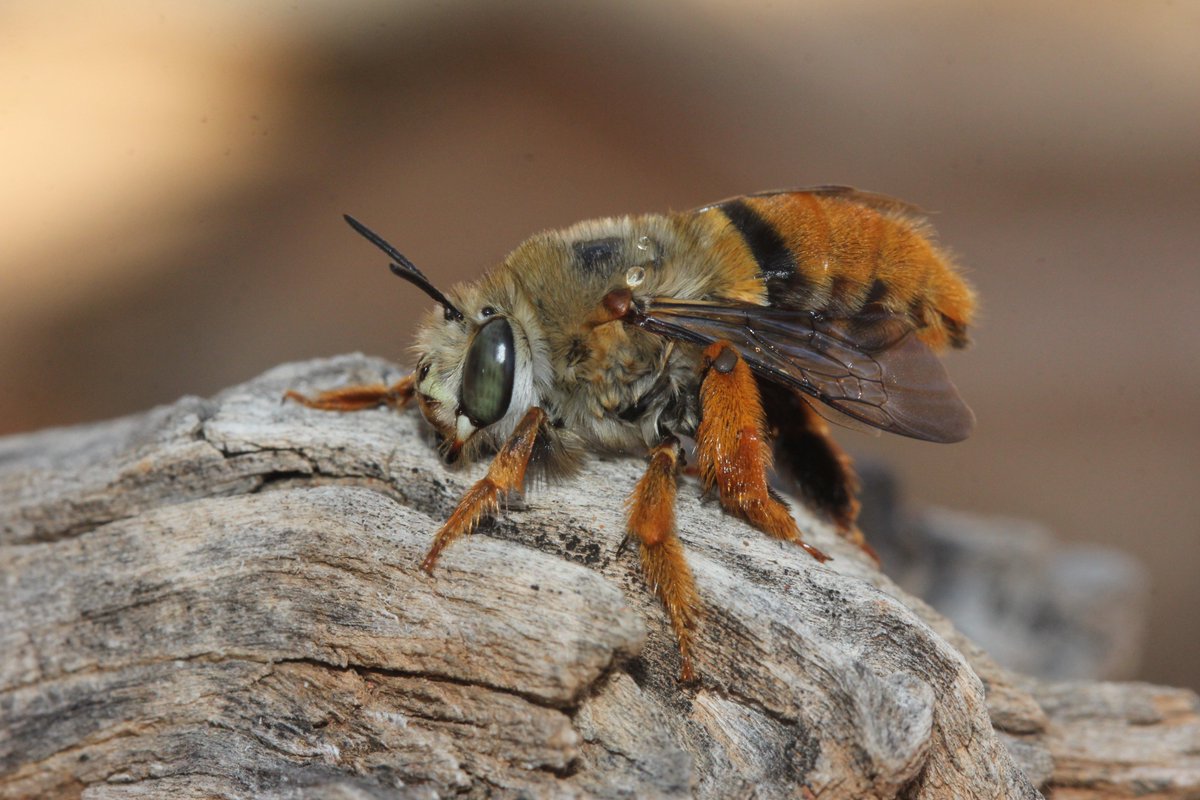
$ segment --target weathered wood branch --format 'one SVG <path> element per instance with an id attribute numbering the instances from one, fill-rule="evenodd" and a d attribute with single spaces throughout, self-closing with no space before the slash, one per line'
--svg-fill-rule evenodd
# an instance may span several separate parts
<path id="1" fill-rule="evenodd" d="M 279 402 L 283 391 L 395 378 L 395 368 L 374 359 L 348 357 L 282 367 L 210 400 L 190 398 L 127 419 L 0 440 L 0 797 L 432 797 L 450 794 L 552 797 L 1037 797 L 1039 787 L 1056 797 L 1200 797 L 1200 707 L 1192 693 L 1137 685 L 1042 685 L 1007 674 L 927 606 L 900 591 L 856 550 L 797 508 L 803 529 L 836 560 L 824 565 L 766 538 L 698 499 L 694 485 L 680 490 L 679 525 L 707 609 L 698 643 L 699 688 L 677 685 L 678 659 L 664 616 L 642 582 L 634 551 L 621 551 L 624 498 L 643 468 L 637 459 L 597 461 L 566 485 L 534 487 L 527 502 L 444 554 L 434 578 L 416 568 L 432 534 L 476 473 L 447 473 L 424 440 L 414 416 L 380 410 L 339 416 Z"/>

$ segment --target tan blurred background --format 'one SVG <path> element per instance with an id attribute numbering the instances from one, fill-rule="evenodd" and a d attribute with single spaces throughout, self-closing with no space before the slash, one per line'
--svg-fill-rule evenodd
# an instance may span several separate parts
<path id="1" fill-rule="evenodd" d="M 895 195 L 932 209 L 942 237 L 970 268 L 985 303 L 973 350 L 951 358 L 950 370 L 981 420 L 975 437 L 953 448 L 847 433 L 840 438 L 858 452 L 888 457 L 913 497 L 971 511 L 1030 517 L 1049 523 L 1062 538 L 1121 547 L 1149 565 L 1155 588 L 1143 678 L 1200 688 L 1200 323 L 1200 5 L 1192 3 L 740 3 L 711 1 L 640 3 L 180 3 L 115 1 L 71 4 L 6 3 L 0 11 L 0 434 L 104 418 L 240 382 L 282 361 L 357 350 L 404 360 L 415 316 L 429 300 L 389 274 L 382 259 L 343 225 L 341 212 L 353 212 L 395 242 L 440 285 L 475 275 L 530 233 L 592 216 L 684 208 L 747 191 L 792 185 L 846 183 Z"/>

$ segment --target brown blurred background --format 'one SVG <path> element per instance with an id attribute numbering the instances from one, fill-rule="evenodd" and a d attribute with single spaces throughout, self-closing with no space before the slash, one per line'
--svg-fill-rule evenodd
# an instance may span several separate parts
<path id="1" fill-rule="evenodd" d="M 404 360 L 415 317 L 429 300 L 388 273 L 383 260 L 339 219 L 352 211 L 396 243 L 440 285 L 476 275 L 531 232 L 599 215 L 687 208 L 730 195 L 789 185 L 846 183 L 898 196 L 933 210 L 942 237 L 969 267 L 985 303 L 973 350 L 951 357 L 950 369 L 981 421 L 975 437 L 953 448 L 847 433 L 840 438 L 857 452 L 889 458 L 913 497 L 962 509 L 1040 519 L 1065 539 L 1117 546 L 1149 565 L 1155 588 L 1142 678 L 1200 688 L 1200 327 L 1195 317 L 1200 284 L 1200 5 L 1184 3 L 738 3 L 713 0 L 647 3 L 206 3 L 111 0 L 64 7 L 29 3 L 0 6 L 0 434 L 110 417 L 243 381 L 279 362 L 357 350 Z"/>

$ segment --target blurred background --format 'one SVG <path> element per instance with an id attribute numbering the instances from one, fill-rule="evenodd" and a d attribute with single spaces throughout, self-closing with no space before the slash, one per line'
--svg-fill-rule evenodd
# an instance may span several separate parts
<path id="1" fill-rule="evenodd" d="M 351 211 L 395 243 L 441 286 L 475 276 L 535 230 L 597 216 L 677 209 L 767 188 L 838 182 L 895 195 L 932 210 L 942 239 L 968 268 L 984 303 L 972 350 L 949 357 L 949 369 L 980 420 L 973 439 L 951 447 L 845 432 L 840 437 L 855 453 L 890 462 L 908 497 L 961 510 L 1040 520 L 1065 541 L 1112 545 L 1143 561 L 1151 576 L 1150 618 L 1139 678 L 1200 688 L 1200 225 L 1200 4 L 1175 2 L 947 2 L 739 3 L 715 1 L 573 3 L 170 2 L 115 0 L 69 4 L 4 3 L 0 14 L 0 434 L 112 417 L 241 382 L 278 363 L 357 350 L 405 361 L 415 319 L 430 301 L 388 273 L 384 260 L 340 220 Z"/>

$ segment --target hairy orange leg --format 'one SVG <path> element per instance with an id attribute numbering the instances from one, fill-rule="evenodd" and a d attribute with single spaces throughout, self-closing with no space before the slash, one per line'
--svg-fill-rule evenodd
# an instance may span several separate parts
<path id="1" fill-rule="evenodd" d="M 628 501 L 627 532 L 639 540 L 641 562 L 646 581 L 661 600 L 676 636 L 681 656 L 681 681 L 689 682 L 695 679 L 691 656 L 692 645 L 700 604 L 693 577 L 683 555 L 683 549 L 676 533 L 675 504 L 681 449 L 677 438 L 669 437 L 650 451 L 650 465 Z"/>
<path id="2" fill-rule="evenodd" d="M 293 390 L 285 392 L 285 399 L 291 399 L 308 407 L 322 410 L 345 411 L 354 411 L 383 406 L 387 406 L 398 409 L 404 408 L 413 396 L 415 388 L 415 372 L 390 386 L 382 384 L 358 385 L 323 392 L 311 398 Z"/>
<path id="3" fill-rule="evenodd" d="M 824 503 L 817 501 L 818 507 L 824 509 L 830 516 L 836 531 L 845 539 L 858 547 L 878 564 L 880 560 L 876 551 L 866 540 L 863 533 L 856 523 L 861 504 L 857 497 L 860 483 L 851 458 L 833 439 L 828 423 L 802 398 L 798 398 L 799 413 L 792 421 L 809 434 L 803 439 L 807 452 L 812 453 L 812 469 L 823 470 L 823 483 L 826 487 Z"/>
<path id="4" fill-rule="evenodd" d="M 760 394 L 750 369 L 733 347 L 726 342 L 717 342 L 705 349 L 704 360 L 707 370 L 701 385 L 701 421 L 696 434 L 697 452 L 701 477 L 706 490 L 716 486 L 722 507 L 773 537 L 794 542 L 819 561 L 826 561 L 829 557 L 818 549 L 804 542 L 789 509 L 768 491 L 767 472 L 771 466 L 771 450 L 766 438 L 765 419 Z"/>
<path id="5" fill-rule="evenodd" d="M 430 574 L 442 550 L 462 535 L 471 533 L 485 516 L 491 515 L 499 511 L 501 500 L 509 493 L 523 490 L 525 475 L 539 431 L 546 418 L 545 411 L 533 406 L 525 415 L 493 459 L 485 476 L 474 484 L 463 497 L 454 511 L 436 535 L 433 544 L 421 564 L 422 569 Z"/>
<path id="6" fill-rule="evenodd" d="M 812 407 L 805 399 L 793 393 L 796 402 L 794 415 L 789 415 L 789 423 L 796 427 L 791 438 L 799 448 L 812 455 L 812 464 L 809 469 L 809 480 L 804 483 L 816 483 L 824 487 L 824 497 L 819 501 L 822 507 L 829 515 L 839 533 L 848 538 L 853 538 L 852 531 L 856 531 L 855 523 L 860 509 L 857 493 L 861 487 L 850 456 L 833 440 L 829 425 Z M 818 482 L 814 474 L 819 470 L 823 474 Z"/>
<path id="7" fill-rule="evenodd" d="M 856 523 L 860 507 L 857 495 L 861 487 L 850 456 L 838 445 L 831 433 L 829 424 L 812 405 L 813 401 L 796 391 L 760 382 L 759 389 L 762 394 L 774 447 L 776 472 L 791 480 L 793 487 L 813 510 L 829 519 L 842 537 L 857 546 L 878 563 L 879 558 Z"/>

